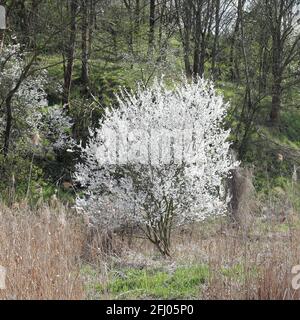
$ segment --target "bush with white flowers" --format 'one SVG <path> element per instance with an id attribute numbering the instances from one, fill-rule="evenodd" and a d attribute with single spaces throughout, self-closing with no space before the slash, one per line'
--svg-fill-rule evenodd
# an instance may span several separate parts
<path id="1" fill-rule="evenodd" d="M 58 106 L 48 106 L 47 95 L 45 88 L 48 81 L 47 72 L 43 70 L 25 77 L 18 89 L 14 94 L 11 102 L 13 122 L 11 130 L 11 149 L 17 150 L 21 148 L 25 151 L 30 150 L 32 138 L 38 136 L 48 141 L 48 146 L 55 150 L 72 145 L 73 142 L 69 135 L 70 130 L 72 126 L 71 118 L 67 116 L 64 110 Z M 0 53 L 0 141 L 1 145 L 7 119 L 6 115 L 5 102 L 7 97 L 16 85 L 26 67 L 26 54 L 22 53 L 22 49 L 20 44 L 6 46 Z"/>
<path id="2" fill-rule="evenodd" d="M 201 78 L 191 82 L 184 78 L 178 86 L 174 84 L 173 89 L 168 89 L 163 80 L 157 81 L 148 89 L 143 89 L 141 85 L 135 93 L 122 91 L 118 98 L 119 103 L 118 107 L 107 110 L 99 129 L 90 130 L 90 139 L 86 146 L 82 148 L 82 161 L 77 167 L 76 177 L 85 189 L 85 195 L 78 200 L 78 207 L 85 209 L 90 216 L 93 223 L 112 229 L 126 223 L 131 223 L 140 228 L 151 242 L 155 244 L 163 255 L 170 255 L 171 233 L 173 228 L 195 221 L 201 221 L 207 217 L 221 215 L 226 212 L 227 202 L 223 186 L 225 178 L 229 176 L 229 171 L 238 165 L 230 157 L 229 130 L 224 130 L 223 123 L 228 106 L 216 92 L 212 83 Z"/>

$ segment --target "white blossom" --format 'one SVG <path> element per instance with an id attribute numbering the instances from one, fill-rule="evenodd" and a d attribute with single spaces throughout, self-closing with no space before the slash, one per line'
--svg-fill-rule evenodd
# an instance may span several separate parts
<path id="1" fill-rule="evenodd" d="M 48 140 L 52 149 L 57 150 L 67 146 L 72 146 L 73 142 L 69 134 L 72 125 L 71 118 L 67 116 L 61 107 L 57 106 L 48 106 L 46 87 L 48 83 L 48 76 L 46 70 L 42 70 L 34 74 L 27 76 L 22 82 L 18 89 L 14 94 L 11 103 L 14 122 L 12 129 L 12 145 L 17 144 L 23 148 L 29 148 L 32 140 L 32 136 L 37 134 L 43 138 Z M 6 121 L 5 106 L 5 100 L 9 94 L 16 86 L 26 66 L 26 57 L 22 52 L 20 44 L 9 45 L 4 48 L 0 55 L 0 134 L 4 131 Z"/>
<path id="2" fill-rule="evenodd" d="M 127 222 L 134 223 L 143 227 L 154 226 L 167 219 L 172 220 L 172 226 L 180 225 L 191 221 L 202 220 L 209 216 L 225 214 L 227 201 L 223 197 L 223 183 L 232 168 L 237 166 L 229 155 L 230 144 L 228 140 L 230 132 L 222 127 L 228 106 L 221 96 L 217 95 L 212 83 L 199 78 L 194 82 L 190 82 L 184 77 L 182 83 L 169 90 L 162 80 L 156 81 L 150 89 L 143 89 L 140 85 L 136 93 L 128 93 L 124 89 L 118 97 L 119 107 L 108 110 L 99 129 L 90 130 L 90 139 L 86 147 L 82 147 L 82 162 L 77 167 L 76 177 L 85 189 L 85 199 L 78 199 L 78 206 L 86 209 L 94 222 L 109 227 L 115 227 Z M 109 150 L 114 150 L 115 156 L 109 155 Z"/>
<path id="3" fill-rule="evenodd" d="M 45 114 L 43 116 L 43 121 L 40 129 L 44 132 L 44 136 L 50 141 L 52 146 L 54 150 L 58 150 L 67 147 L 74 147 L 74 140 L 70 137 L 70 133 L 72 126 L 72 119 L 66 113 L 61 106 L 56 105 L 46 108 Z"/>

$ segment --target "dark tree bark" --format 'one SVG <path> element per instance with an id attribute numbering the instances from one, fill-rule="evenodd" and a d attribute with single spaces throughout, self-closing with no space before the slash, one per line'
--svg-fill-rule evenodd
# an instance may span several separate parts
<path id="1" fill-rule="evenodd" d="M 213 18 L 213 0 L 175 0 L 175 5 L 177 18 L 177 22 L 183 46 L 185 70 L 188 77 L 193 75 L 202 77 L 205 70 L 205 63 L 208 57 L 207 53 L 209 49 L 209 43 L 211 34 L 211 30 Z M 190 59 L 194 59 L 191 64 Z"/>
<path id="2" fill-rule="evenodd" d="M 193 75 L 198 75 L 202 76 L 202 75 L 204 71 L 203 53 L 201 49 L 202 40 L 201 39 L 202 36 L 201 31 L 201 23 L 202 25 L 201 16 L 201 10 L 197 5 L 197 9 L 195 15 L 195 28 L 194 37 L 195 37 L 194 54 Z"/>
<path id="3" fill-rule="evenodd" d="M 279 116 L 281 107 L 282 93 L 282 87 L 281 85 L 282 81 L 280 75 L 277 75 L 277 72 L 273 72 L 274 79 L 272 87 L 272 105 L 270 115 L 270 120 L 272 125 L 276 125 L 277 124 L 279 120 Z"/>
<path id="4" fill-rule="evenodd" d="M 150 0 L 150 6 L 149 25 L 149 35 L 148 54 L 153 54 L 155 35 L 155 14 L 156 4 L 155 0 Z"/>
<path id="5" fill-rule="evenodd" d="M 297 17 L 298 0 L 266 0 L 265 7 L 265 13 L 270 28 L 272 41 L 271 53 L 272 55 L 272 103 L 270 113 L 270 123 L 273 127 L 278 124 L 279 120 L 282 101 L 282 95 L 284 88 L 288 88 L 287 84 L 283 85 L 284 76 L 289 65 L 296 59 L 299 52 L 299 47 L 300 39 L 299 32 L 295 33 L 295 21 Z"/>
<path id="6" fill-rule="evenodd" d="M 243 12 L 246 0 L 238 0 L 237 11 L 237 15 L 235 23 L 234 31 L 232 37 L 230 51 L 230 65 L 231 81 L 234 82 L 238 82 L 240 79 L 240 73 L 238 59 L 237 53 L 238 45 L 238 37 L 240 29 L 241 19 L 241 13 Z"/>
<path id="7" fill-rule="evenodd" d="M 280 21 L 282 18 L 277 19 L 277 12 L 274 12 L 275 16 L 271 17 L 274 24 L 272 30 L 272 79 L 273 77 L 272 83 L 272 104 L 270 114 L 270 119 L 271 125 L 276 125 L 279 119 L 279 113 L 281 108 L 282 86 L 282 57 L 283 53 L 281 29 L 281 25 L 282 21 Z"/>
<path id="8" fill-rule="evenodd" d="M 178 26 L 181 39 L 183 48 L 183 57 L 185 69 L 185 74 L 189 79 L 192 75 L 192 71 L 190 59 L 191 50 L 191 46 L 190 39 L 192 30 L 191 18 L 190 20 L 191 14 L 191 8 L 188 2 L 184 1 L 182 5 L 181 0 L 175 0 L 175 7 L 177 24 Z"/>
<path id="9" fill-rule="evenodd" d="M 88 51 L 89 57 L 91 56 L 92 46 L 94 34 L 94 31 L 96 27 L 96 20 L 97 22 L 96 13 L 96 4 L 95 0 L 89 0 L 89 14 L 88 33 Z"/>
<path id="10" fill-rule="evenodd" d="M 220 0 L 215 0 L 215 30 L 213 46 L 212 51 L 212 68 L 211 66 L 212 71 L 212 75 L 215 80 L 218 78 L 218 71 L 216 67 L 217 62 L 218 62 L 219 47 L 219 43 L 220 23 Z"/>
<path id="11" fill-rule="evenodd" d="M 137 35 L 139 33 L 140 25 L 140 11 L 141 9 L 140 4 L 140 0 L 136 0 L 135 9 L 135 34 Z"/>
<path id="12" fill-rule="evenodd" d="M 66 110 L 69 110 L 70 106 L 70 94 L 72 79 L 74 61 L 75 49 L 76 36 L 77 24 L 76 19 L 77 5 L 77 1 L 75 0 L 70 0 L 70 31 L 68 43 L 65 49 L 66 67 L 65 65 L 64 79 L 63 94 L 62 101 L 63 105 Z"/>
<path id="13" fill-rule="evenodd" d="M 89 12 L 88 7 L 89 9 L 89 0 L 81 0 L 81 9 L 82 27 L 81 25 L 82 37 L 81 42 L 82 56 L 81 61 L 82 59 L 81 76 L 81 80 L 85 94 L 89 91 L 89 42 Z"/>
<path id="14" fill-rule="evenodd" d="M 194 47 L 194 59 L 193 72 L 194 76 L 198 76 L 202 77 L 204 74 L 205 62 L 207 57 L 207 53 L 211 31 L 213 13 L 212 6 L 212 0 L 207 0 L 205 1 L 201 0 L 197 0 L 194 5 L 195 10 L 195 14 L 194 18 L 195 20 L 194 33 L 195 42 Z"/>

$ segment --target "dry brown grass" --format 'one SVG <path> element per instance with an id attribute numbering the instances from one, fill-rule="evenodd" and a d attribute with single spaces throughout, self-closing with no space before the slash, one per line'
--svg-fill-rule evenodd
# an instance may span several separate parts
<path id="1" fill-rule="evenodd" d="M 299 219 L 298 222 L 290 221 L 283 223 L 279 221 L 267 221 L 263 229 L 259 221 L 248 234 L 241 230 L 233 229 L 229 226 L 225 227 L 216 226 L 216 230 L 205 235 L 198 231 L 194 232 L 188 237 L 178 237 L 175 245 L 174 256 L 179 263 L 204 263 L 209 265 L 210 275 L 208 282 L 202 287 L 200 299 L 225 299 L 234 300 L 238 299 L 247 300 L 300 300 L 300 291 L 295 291 L 292 287 L 292 267 L 300 264 L 300 236 Z"/>
<path id="2" fill-rule="evenodd" d="M 238 299 L 247 300 L 251 299 L 260 300 L 287 300 L 300 298 L 300 292 L 292 289 L 292 267 L 300 263 L 299 248 L 300 250 L 300 234 L 299 230 L 295 231 L 290 230 L 286 233 L 275 233 L 267 235 L 258 235 L 247 237 L 235 231 L 220 235 L 213 238 L 202 241 L 202 250 L 207 254 L 211 275 L 208 283 L 202 291 L 201 299 Z"/>
<path id="3" fill-rule="evenodd" d="M 62 207 L 52 210 L 48 207 L 44 207 L 32 213 L 25 204 L 17 206 L 12 210 L 0 205 L 0 264 L 7 269 L 6 290 L 0 290 L 0 299 L 83 299 L 85 296 L 83 284 L 80 275 L 80 258 L 81 250 L 84 239 L 84 233 L 82 229 L 82 225 L 74 218 L 70 219 L 66 217 L 66 210 Z"/>
<path id="4" fill-rule="evenodd" d="M 118 270 L 122 273 L 125 268 L 161 270 L 170 270 L 171 274 L 177 267 L 193 265 L 209 265 L 209 277 L 199 289 L 199 299 L 277 299 L 281 300 L 300 299 L 300 291 L 293 290 L 291 284 L 292 276 L 291 271 L 293 266 L 300 264 L 300 221 L 297 215 L 284 221 L 279 218 L 266 221 L 257 220 L 251 230 L 241 231 L 234 228 L 224 220 L 190 227 L 174 234 L 171 259 L 161 258 L 154 248 L 148 241 L 138 238 L 129 239 L 123 236 L 112 235 L 104 237 L 100 231 L 91 239 L 81 219 L 61 206 L 51 209 L 46 206 L 33 212 L 23 205 L 10 209 L 0 205 L 0 264 L 7 269 L 7 289 L 0 291 L 0 299 L 109 299 L 115 297 L 108 292 L 102 293 L 94 289 L 90 290 L 86 287 L 105 286 L 110 280 L 110 272 Z"/>
<path id="5" fill-rule="evenodd" d="M 123 252 L 118 261 L 119 269 L 130 268 L 168 270 L 172 273 L 176 267 L 194 265 L 209 265 L 209 278 L 204 285 L 201 285 L 199 299 L 212 300 L 294 300 L 300 300 L 300 290 L 296 291 L 292 287 L 292 267 L 300 264 L 300 227 L 298 217 L 295 221 L 287 221 L 283 223 L 279 221 L 268 221 L 262 225 L 259 221 L 248 234 L 233 228 L 229 225 L 217 223 L 213 226 L 207 225 L 195 226 L 188 232 L 177 232 L 173 242 L 172 255 L 171 259 L 159 259 L 155 249 L 147 241 L 135 240 L 129 248 L 125 243 Z"/>

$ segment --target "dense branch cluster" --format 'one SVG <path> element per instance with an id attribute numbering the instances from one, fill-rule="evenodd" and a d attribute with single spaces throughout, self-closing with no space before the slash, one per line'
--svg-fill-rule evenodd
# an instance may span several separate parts
<path id="1" fill-rule="evenodd" d="M 5 130 L 8 116 L 12 117 L 12 125 L 11 134 L 13 138 L 14 148 L 22 148 L 26 151 L 32 143 L 32 137 L 38 135 L 48 140 L 48 145 L 54 149 L 58 149 L 71 142 L 68 132 L 72 126 L 71 118 L 67 116 L 60 106 L 48 106 L 46 88 L 48 81 L 47 72 L 43 70 L 36 74 L 29 75 L 23 79 L 22 74 L 26 66 L 26 56 L 22 52 L 21 45 L 18 44 L 5 47 L 0 56 L 0 81 L 1 85 L 0 90 L 0 125 L 1 135 Z M 22 79 L 20 85 L 16 85 Z"/>
<path id="2" fill-rule="evenodd" d="M 77 166 L 77 179 L 86 189 L 86 198 L 78 200 L 78 205 L 85 208 L 94 222 L 112 228 L 128 222 L 139 225 L 150 240 L 160 247 L 161 251 L 168 254 L 171 228 L 188 222 L 202 220 L 209 216 L 223 214 L 226 210 L 226 201 L 223 190 L 223 180 L 236 165 L 232 160 L 229 154 L 230 143 L 228 142 L 229 130 L 224 130 L 222 125 L 228 105 L 224 103 L 222 97 L 216 94 L 212 83 L 199 78 L 193 83 L 184 78 L 182 83 L 169 90 L 162 80 L 156 82 L 148 89 L 144 89 L 140 86 L 137 93 L 122 92 L 118 98 L 119 106 L 106 112 L 103 122 L 100 128 L 90 132 L 91 136 L 88 145 L 82 148 L 83 162 Z"/>

